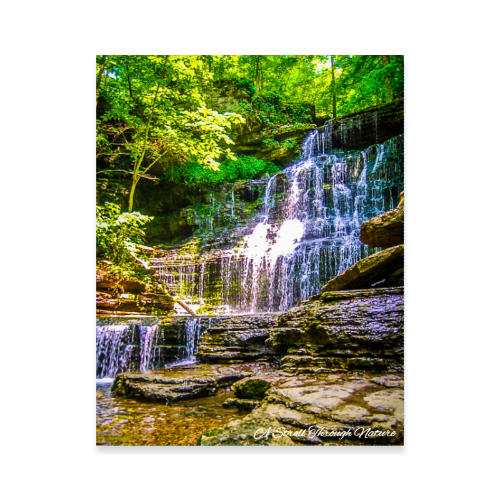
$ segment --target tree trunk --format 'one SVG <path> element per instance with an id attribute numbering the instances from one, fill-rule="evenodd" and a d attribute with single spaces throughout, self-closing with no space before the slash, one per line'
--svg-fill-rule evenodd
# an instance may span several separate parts
<path id="1" fill-rule="evenodd" d="M 145 154 L 149 132 L 150 127 L 153 116 L 157 98 L 159 91 L 160 85 L 160 81 L 158 81 L 156 90 L 155 94 L 151 108 L 151 114 L 150 114 L 146 128 L 143 146 L 142 150 L 141 155 L 137 161 L 134 166 L 131 190 L 129 196 L 129 204 L 128 211 L 132 213 L 133 204 L 133 200 L 136 186 L 140 178 L 139 174 L 139 170 L 143 160 Z M 166 63 L 169 55 L 167 55 L 164 62 L 163 69 L 163 73 L 162 77 L 164 79 Z"/>
<path id="2" fill-rule="evenodd" d="M 337 114 L 336 109 L 336 90 L 335 85 L 334 64 L 334 57 L 335 56 L 331 55 L 331 75 L 332 97 L 332 118 L 335 119 Z"/>
<path id="3" fill-rule="evenodd" d="M 131 190 L 129 196 L 128 213 L 132 212 L 133 206 L 133 202 L 135 191 L 136 186 L 139 180 L 139 178 L 134 172 L 133 176 Z"/>
<path id="4" fill-rule="evenodd" d="M 174 296 L 174 300 L 176 300 L 190 315 L 195 316 L 196 316 L 196 313 L 180 299 L 177 297 L 176 299 Z"/>
<path id="5" fill-rule="evenodd" d="M 389 76 L 385 76 L 384 78 L 385 84 L 387 91 L 387 95 L 390 102 L 394 101 L 393 100 L 393 95 L 391 82 Z M 382 62 L 384 67 L 390 65 L 390 56 L 388 55 L 382 55 Z"/>

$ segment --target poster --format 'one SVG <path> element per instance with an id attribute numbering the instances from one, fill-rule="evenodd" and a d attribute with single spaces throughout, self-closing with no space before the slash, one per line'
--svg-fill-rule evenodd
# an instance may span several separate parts
<path id="1" fill-rule="evenodd" d="M 404 442 L 404 56 L 263 56 L 147 56 L 101 55 L 96 58 L 97 177 L 96 248 L 96 445 L 106 446 L 402 446 Z"/>

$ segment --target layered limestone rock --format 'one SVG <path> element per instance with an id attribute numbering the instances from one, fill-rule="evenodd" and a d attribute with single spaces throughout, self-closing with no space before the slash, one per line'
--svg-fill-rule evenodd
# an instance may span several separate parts
<path id="1" fill-rule="evenodd" d="M 174 306 L 175 301 L 169 294 L 164 291 L 160 291 L 159 287 L 153 287 L 137 280 L 120 280 L 100 269 L 96 271 L 96 314 L 101 315 L 135 315 L 161 313 L 164 314 L 172 311 Z"/>
<path id="2" fill-rule="evenodd" d="M 243 419 L 217 429 L 213 429 L 201 435 L 197 443 L 204 446 L 233 445 L 283 445 L 304 444 L 314 445 L 355 444 L 375 445 L 386 444 L 403 444 L 404 414 L 403 377 L 393 375 L 375 377 L 365 374 L 357 374 L 353 376 L 343 377 L 338 375 L 318 376 L 295 376 L 287 378 L 276 378 L 273 382 L 260 406 Z"/>
<path id="3" fill-rule="evenodd" d="M 266 343 L 271 331 L 278 321 L 279 313 L 265 313 L 252 315 L 236 316 L 226 319 L 216 326 L 209 329 L 202 335 L 198 349 L 198 356 L 203 362 L 222 363 L 239 363 L 252 360 L 263 360 L 272 361 L 278 354 L 278 350 L 272 345 Z"/>
<path id="4" fill-rule="evenodd" d="M 365 222 L 361 226 L 360 235 L 360 239 L 363 243 L 368 245 L 373 248 L 375 247 L 388 248 L 404 243 L 404 204 L 392 210 L 386 212 Z"/>
<path id="5" fill-rule="evenodd" d="M 334 120 L 332 131 L 333 147 L 348 150 L 361 150 L 373 144 L 379 144 L 393 137 L 404 133 L 404 99 L 397 99 L 390 103 L 367 108 L 359 112 L 345 115 Z"/>
<path id="6" fill-rule="evenodd" d="M 280 316 L 277 326 L 273 328 L 266 343 L 281 351 L 287 351 L 281 360 L 281 370 L 293 373 L 329 373 L 356 369 L 373 370 L 387 370 L 397 372 L 403 370 L 404 328 L 403 316 L 404 310 L 404 289 L 400 287 L 353 291 L 329 292 L 313 297 L 301 306 L 292 308 Z"/>
<path id="7" fill-rule="evenodd" d="M 112 390 L 117 395 L 144 398 L 168 402 L 216 394 L 219 389 L 227 387 L 238 380 L 270 369 L 269 365 L 261 363 L 254 364 L 244 364 L 228 366 L 202 364 L 174 367 L 143 373 L 134 373 L 130 372 L 118 374 L 115 379 Z"/>
<path id="8" fill-rule="evenodd" d="M 376 286 L 403 285 L 404 251 L 404 245 L 402 244 L 397 246 L 387 249 L 381 251 L 362 259 L 322 287 L 322 292 L 329 292 L 334 291 L 368 289 Z"/>

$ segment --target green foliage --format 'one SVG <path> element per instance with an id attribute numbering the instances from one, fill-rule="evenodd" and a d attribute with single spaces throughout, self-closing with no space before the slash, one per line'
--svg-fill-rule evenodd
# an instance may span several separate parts
<path id="1" fill-rule="evenodd" d="M 118 205 L 107 202 L 102 206 L 96 206 L 96 241 L 97 257 L 111 261 L 111 272 L 122 278 L 136 277 L 147 282 L 149 273 L 145 273 L 145 267 L 141 262 L 139 245 L 144 243 L 145 233 L 143 228 L 153 217 L 143 215 L 138 212 L 128 213 L 122 213 Z"/>
<path id="2" fill-rule="evenodd" d="M 272 175 L 282 170 L 271 162 L 250 156 L 236 155 L 236 161 L 228 159 L 220 164 L 219 170 L 210 170 L 202 167 L 204 166 L 194 162 L 181 166 L 174 167 L 170 173 L 170 179 L 176 182 L 196 186 L 216 185 L 225 182 L 235 182 L 245 180 L 257 179 L 265 175 Z"/>
<path id="3" fill-rule="evenodd" d="M 257 88 L 252 81 L 247 78 L 243 78 L 245 79 L 241 79 L 237 80 L 238 84 L 238 87 L 246 91 L 249 95 L 249 96 L 253 96 L 256 92 Z"/>
<path id="4" fill-rule="evenodd" d="M 262 124 L 271 125 L 289 123 L 308 122 L 307 116 L 312 115 L 319 116 L 332 115 L 333 95 L 335 91 L 337 104 L 337 116 L 355 112 L 367 107 L 388 102 L 395 98 L 403 96 L 404 86 L 404 56 L 358 55 L 343 55 L 333 56 L 334 62 L 335 86 L 332 85 L 331 55 L 249 55 L 233 56 L 211 56 L 214 80 L 221 78 L 238 78 L 242 81 L 252 81 L 257 91 L 251 93 L 252 97 L 252 104 L 243 104 L 242 113 L 246 115 L 249 110 L 244 108 L 252 108 Z"/>
<path id="5" fill-rule="evenodd" d="M 264 95 L 256 95 L 252 102 L 254 114 L 262 124 L 270 126 L 289 124 L 299 124 L 311 121 L 311 108 L 299 103 L 286 103 L 284 96 L 275 91 L 271 91 Z"/>

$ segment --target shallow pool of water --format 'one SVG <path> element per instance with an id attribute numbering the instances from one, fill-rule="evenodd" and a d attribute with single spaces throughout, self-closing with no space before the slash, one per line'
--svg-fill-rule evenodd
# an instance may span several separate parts
<path id="1" fill-rule="evenodd" d="M 244 410 L 223 408 L 222 404 L 228 397 L 233 397 L 233 393 L 229 391 L 221 392 L 214 396 L 194 399 L 169 404 L 117 397 L 111 391 L 111 380 L 96 383 L 96 445 L 164 446 L 195 445 L 199 436 L 208 429 L 222 426 L 233 420 L 241 418 L 250 412 Z"/>

